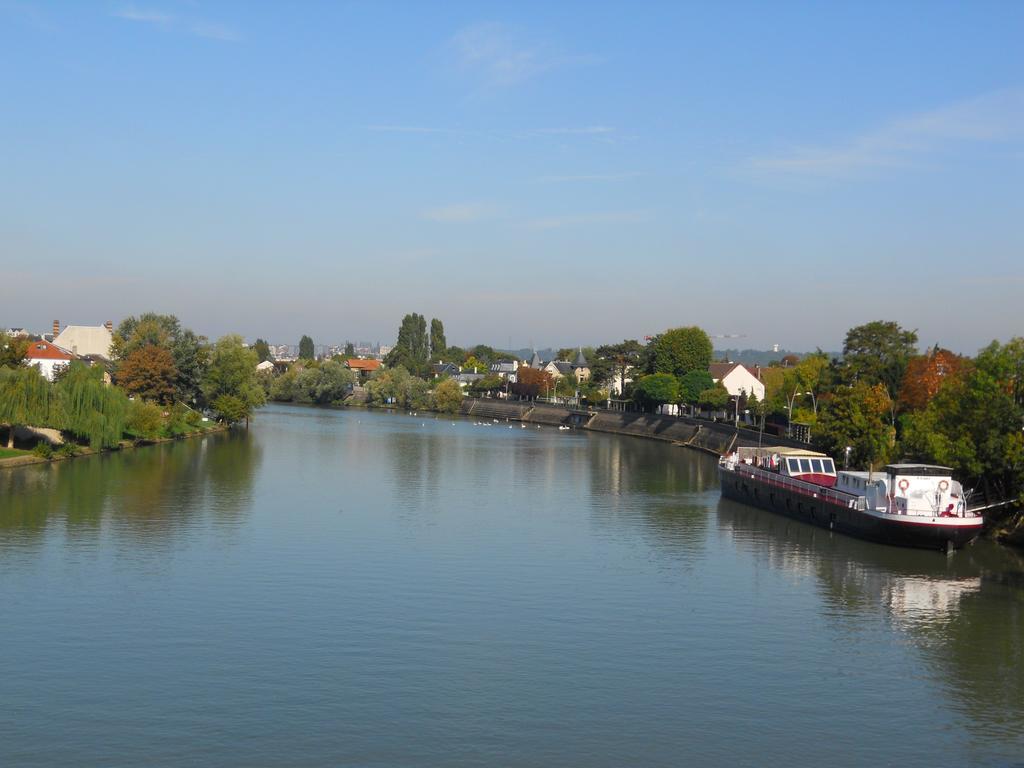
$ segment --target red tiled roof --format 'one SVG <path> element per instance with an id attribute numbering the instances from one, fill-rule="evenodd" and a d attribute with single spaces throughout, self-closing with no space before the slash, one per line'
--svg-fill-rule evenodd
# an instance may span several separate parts
<path id="1" fill-rule="evenodd" d="M 372 359 L 365 359 L 351 358 L 346 361 L 346 364 L 349 369 L 370 372 L 375 371 L 381 367 L 381 361 Z"/>
<path id="2" fill-rule="evenodd" d="M 26 358 L 33 360 L 41 360 L 45 359 L 56 360 L 71 360 L 75 357 L 70 353 L 48 342 L 41 340 L 30 344 L 26 352 Z"/>

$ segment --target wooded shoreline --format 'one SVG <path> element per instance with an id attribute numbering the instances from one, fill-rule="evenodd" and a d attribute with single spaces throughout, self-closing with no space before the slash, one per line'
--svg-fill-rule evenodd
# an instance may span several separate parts
<path id="1" fill-rule="evenodd" d="M 154 445 L 188 439 L 213 434 L 222 433 L 230 429 L 230 424 L 219 424 L 209 428 L 188 433 L 166 437 L 142 438 L 131 441 L 123 441 L 117 446 L 94 450 L 86 446 L 79 446 L 74 455 L 61 455 L 55 454 L 48 458 L 35 455 L 29 452 L 24 455 L 5 458 L 0 458 L 0 469 L 15 468 L 62 461 L 84 457 L 88 457 L 147 447 Z"/>

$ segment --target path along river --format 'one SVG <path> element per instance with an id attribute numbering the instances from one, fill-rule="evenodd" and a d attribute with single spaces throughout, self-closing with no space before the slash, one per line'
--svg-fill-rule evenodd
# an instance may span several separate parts
<path id="1" fill-rule="evenodd" d="M 1004 766 L 1024 764 L 1024 558 L 985 541 L 951 557 L 860 543 L 720 499 L 713 457 L 643 439 L 425 416 L 273 406 L 261 411 L 251 429 L 118 454 L 0 472 L 0 766 L 564 766 L 791 765 Z"/>

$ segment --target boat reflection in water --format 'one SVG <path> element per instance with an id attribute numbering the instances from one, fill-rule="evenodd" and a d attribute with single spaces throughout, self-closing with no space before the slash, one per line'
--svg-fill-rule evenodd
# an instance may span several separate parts
<path id="1" fill-rule="evenodd" d="M 861 641 L 866 618 L 873 615 L 888 623 L 918 651 L 927 675 L 960 717 L 969 718 L 971 735 L 985 763 L 995 759 L 997 764 L 1019 764 L 1024 753 L 1024 628 L 1024 554 L 983 540 L 946 558 L 926 551 L 885 547 L 844 536 L 722 498 L 717 507 L 717 532 L 759 563 L 799 580 L 813 579 L 819 587 L 827 616 L 840 627 L 840 634 Z"/>

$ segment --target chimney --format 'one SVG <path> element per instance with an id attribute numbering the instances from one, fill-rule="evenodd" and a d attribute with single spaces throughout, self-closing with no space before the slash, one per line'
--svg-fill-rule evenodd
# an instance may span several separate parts
<path id="1" fill-rule="evenodd" d="M 58 336 L 60 331 L 60 325 L 59 320 L 53 320 L 53 335 L 55 339 Z"/>
<path id="2" fill-rule="evenodd" d="M 113 329 L 113 325 L 112 321 L 109 320 L 104 323 L 104 327 L 110 332 L 112 333 Z"/>

